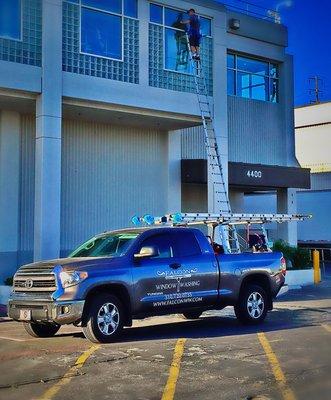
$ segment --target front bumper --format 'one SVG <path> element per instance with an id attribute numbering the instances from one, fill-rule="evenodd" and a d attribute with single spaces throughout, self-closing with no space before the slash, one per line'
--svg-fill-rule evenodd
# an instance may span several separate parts
<path id="1" fill-rule="evenodd" d="M 82 318 L 85 300 L 69 301 L 43 301 L 21 300 L 17 300 L 11 299 L 8 304 L 8 313 L 9 317 L 20 322 L 20 310 L 31 310 L 31 322 L 54 322 L 61 325 L 77 322 Z"/>

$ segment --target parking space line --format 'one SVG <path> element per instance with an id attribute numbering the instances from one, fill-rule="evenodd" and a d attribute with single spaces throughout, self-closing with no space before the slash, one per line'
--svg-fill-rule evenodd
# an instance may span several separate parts
<path id="1" fill-rule="evenodd" d="M 321 326 L 327 331 L 330 333 L 331 333 L 331 326 L 326 324 L 322 324 Z"/>
<path id="2" fill-rule="evenodd" d="M 169 374 L 168 380 L 163 392 L 162 399 L 160 400 L 173 400 L 180 369 L 181 360 L 183 355 L 185 343 L 187 339 L 182 338 L 177 340 L 174 352 L 173 358 L 170 369 Z"/>
<path id="3" fill-rule="evenodd" d="M 69 383 L 76 374 L 79 369 L 82 368 L 87 359 L 98 349 L 100 348 L 100 345 L 94 345 L 87 350 L 79 356 L 75 363 L 73 367 L 71 367 L 59 381 L 45 392 L 38 400 L 51 400 L 58 392 L 62 387 Z"/>
<path id="4" fill-rule="evenodd" d="M 257 335 L 267 357 L 273 372 L 275 378 L 284 400 L 296 400 L 296 398 L 293 391 L 288 387 L 286 378 L 282 370 L 279 362 L 276 355 L 272 349 L 269 341 L 264 333 L 258 333 Z"/>

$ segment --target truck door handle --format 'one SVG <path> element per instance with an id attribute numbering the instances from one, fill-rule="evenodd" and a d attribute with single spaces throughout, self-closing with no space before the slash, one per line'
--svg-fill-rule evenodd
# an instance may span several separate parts
<path id="1" fill-rule="evenodd" d="M 171 264 L 168 266 L 173 269 L 177 269 L 181 267 L 181 264 L 175 263 Z"/>

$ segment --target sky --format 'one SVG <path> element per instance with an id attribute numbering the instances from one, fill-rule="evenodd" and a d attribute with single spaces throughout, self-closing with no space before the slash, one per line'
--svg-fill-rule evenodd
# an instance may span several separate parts
<path id="1" fill-rule="evenodd" d="M 247 0 L 248 3 L 264 7 L 268 9 L 278 9 L 281 16 L 281 22 L 288 27 L 289 43 L 287 53 L 292 54 L 294 58 L 295 106 L 309 104 L 314 98 L 313 94 L 309 94 L 309 89 L 314 87 L 313 82 L 309 82 L 309 78 L 317 76 L 321 79 L 320 88 L 322 92 L 320 95 L 322 101 L 331 101 L 331 0 Z M 220 3 L 229 4 L 233 3 L 240 4 L 240 0 L 218 0 Z"/>

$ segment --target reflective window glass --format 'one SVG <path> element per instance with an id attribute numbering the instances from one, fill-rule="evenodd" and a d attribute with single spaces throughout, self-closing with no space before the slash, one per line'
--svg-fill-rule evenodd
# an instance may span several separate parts
<path id="1" fill-rule="evenodd" d="M 268 99 L 268 78 L 262 76 L 256 75 L 251 75 L 251 83 L 250 81 L 251 92 L 250 97 L 253 99 L 267 101 Z"/>
<path id="2" fill-rule="evenodd" d="M 241 97 L 250 98 L 250 74 L 246 73 L 238 72 L 237 75 L 237 95 Z"/>
<path id="3" fill-rule="evenodd" d="M 182 72 L 191 73 L 191 65 L 189 57 L 189 53 L 185 34 L 186 33 L 169 28 L 165 28 L 165 68 L 171 70 Z"/>
<path id="4" fill-rule="evenodd" d="M 211 20 L 207 18 L 201 17 L 200 18 L 201 30 L 201 34 L 205 36 L 211 36 Z"/>
<path id="5" fill-rule="evenodd" d="M 118 59 L 122 59 L 122 18 L 114 15 L 85 8 L 82 8 L 81 21 L 81 52 L 111 58 Z"/>
<path id="6" fill-rule="evenodd" d="M 230 68 L 235 68 L 235 58 L 234 54 L 227 54 L 227 67 Z"/>
<path id="7" fill-rule="evenodd" d="M 259 74 L 268 75 L 268 63 L 266 62 L 261 61 L 243 57 L 237 56 L 237 66 L 238 70 L 254 73 Z"/>
<path id="8" fill-rule="evenodd" d="M 152 236 L 148 238 L 143 242 L 141 247 L 153 247 L 157 249 L 158 254 L 155 258 L 172 258 L 174 253 L 174 245 L 172 237 L 169 236 L 171 235 L 165 234 L 161 234 L 153 236 Z"/>
<path id="9" fill-rule="evenodd" d="M 81 4 L 87 6 L 103 10 L 120 14 L 122 13 L 122 0 L 82 0 Z"/>
<path id="10" fill-rule="evenodd" d="M 278 68 L 277 64 L 270 64 L 270 76 L 273 77 L 278 77 Z"/>
<path id="11" fill-rule="evenodd" d="M 124 0 L 124 15 L 127 16 L 134 18 L 137 18 L 138 11 L 137 10 L 137 0 Z"/>
<path id="12" fill-rule="evenodd" d="M 235 71 L 233 70 L 228 69 L 227 72 L 227 94 L 230 95 L 235 95 Z"/>
<path id="13" fill-rule="evenodd" d="M 188 232 L 182 231 L 184 232 L 178 233 L 174 236 L 176 237 L 175 244 L 176 244 L 175 251 L 175 256 L 182 257 L 187 257 L 201 255 L 201 250 L 199 245 L 195 236 L 192 232 L 186 231 Z"/>
<path id="14" fill-rule="evenodd" d="M 21 0 L 0 0 L 0 36 L 6 38 L 17 40 L 21 40 Z"/>
<path id="15" fill-rule="evenodd" d="M 150 21 L 154 23 L 162 24 L 163 22 L 163 7 L 158 5 L 152 4 L 150 4 Z"/>
<path id="16" fill-rule="evenodd" d="M 165 8 L 165 25 L 171 27 L 184 30 L 185 29 L 185 25 L 181 23 L 181 22 L 187 18 L 187 14 L 180 11 L 167 8 Z"/>
<path id="17" fill-rule="evenodd" d="M 278 80 L 276 79 L 270 79 L 269 97 L 269 101 L 274 103 L 278 102 Z"/>

